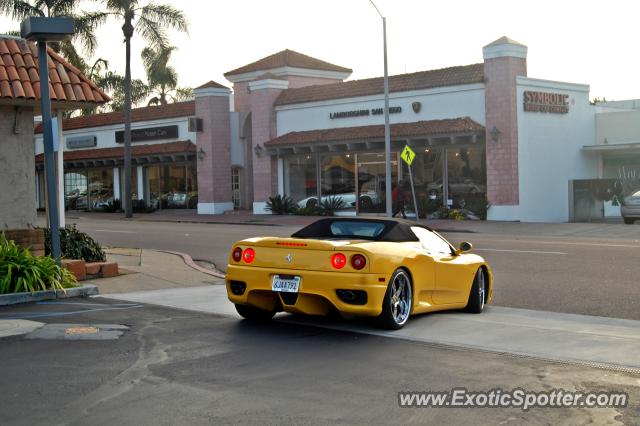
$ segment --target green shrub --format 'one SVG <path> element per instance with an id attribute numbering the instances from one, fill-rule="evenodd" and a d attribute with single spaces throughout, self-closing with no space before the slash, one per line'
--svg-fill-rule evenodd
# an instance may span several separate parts
<path id="1" fill-rule="evenodd" d="M 76 283 L 76 278 L 70 271 L 56 264 L 53 258 L 49 256 L 41 257 L 31 255 L 28 250 L 19 248 L 14 241 L 7 240 L 3 232 L 0 236 L 0 294 L 24 292 L 32 292 L 44 290 L 56 290 L 71 287 Z"/>
<path id="2" fill-rule="evenodd" d="M 312 216 L 321 215 L 322 211 L 316 206 L 310 205 L 308 206 L 296 209 L 295 213 L 293 214 L 304 216 Z"/>
<path id="3" fill-rule="evenodd" d="M 329 216 L 334 216 L 335 212 L 346 207 L 346 204 L 341 196 L 330 196 L 323 199 L 320 205 L 320 208 L 322 215 Z"/>
<path id="4" fill-rule="evenodd" d="M 273 197 L 269 197 L 269 201 L 266 203 L 265 210 L 270 211 L 274 214 L 281 215 L 287 214 L 291 214 L 295 212 L 297 208 L 296 204 L 292 198 L 288 196 L 279 194 Z"/>
<path id="5" fill-rule="evenodd" d="M 91 237 L 87 234 L 80 231 L 73 225 L 60 229 L 60 241 L 62 257 L 70 259 L 81 259 L 87 262 L 101 262 L 106 260 L 106 255 L 101 246 Z M 51 254 L 51 238 L 49 229 L 45 228 L 45 252 L 47 255 Z"/>

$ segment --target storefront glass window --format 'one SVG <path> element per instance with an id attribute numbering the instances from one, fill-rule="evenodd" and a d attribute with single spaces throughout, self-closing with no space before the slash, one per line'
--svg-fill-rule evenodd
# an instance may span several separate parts
<path id="1" fill-rule="evenodd" d="M 461 148 L 447 148 L 448 192 L 448 205 L 454 209 L 463 209 L 467 210 L 472 214 L 482 219 L 486 213 L 486 165 L 484 149 L 481 147 L 463 147 Z"/>
<path id="2" fill-rule="evenodd" d="M 64 177 L 65 199 L 65 209 L 72 210 L 84 210 L 88 208 L 87 199 L 87 177 L 84 171 L 75 171 L 73 172 L 66 172 Z"/>
<path id="3" fill-rule="evenodd" d="M 359 208 L 359 213 L 384 213 L 386 208 L 385 197 L 385 180 L 386 170 L 384 153 L 360 153 L 357 155 L 358 169 L 358 186 Z M 398 171 L 398 152 L 391 152 L 392 190 L 398 183 L 397 175 Z"/>
<path id="4" fill-rule="evenodd" d="M 338 210 L 355 212 L 356 206 L 355 161 L 355 154 L 339 154 L 337 155 L 325 155 L 321 157 L 321 195 L 323 201 L 342 199 L 344 205 Z"/>
<path id="5" fill-rule="evenodd" d="M 308 155 L 286 158 L 284 166 L 285 173 L 284 184 L 284 191 L 286 195 L 292 197 L 295 202 L 299 204 L 300 207 L 313 206 L 317 205 L 317 178 L 316 157 L 310 154 Z"/>
<path id="6" fill-rule="evenodd" d="M 102 210 L 108 203 L 113 201 L 113 171 L 112 167 L 107 169 L 92 169 L 87 171 L 88 185 L 89 210 Z"/>
<path id="7" fill-rule="evenodd" d="M 416 156 L 413 163 L 412 170 L 416 195 L 416 200 L 418 204 L 420 213 L 422 217 L 428 217 L 433 215 L 444 206 L 443 195 L 443 177 L 444 149 L 440 148 L 429 147 L 422 149 L 414 149 Z M 408 167 L 404 161 L 402 163 L 403 168 L 402 183 L 406 189 L 405 193 L 407 204 L 406 211 L 415 214 L 409 181 L 409 176 Z"/>
<path id="8" fill-rule="evenodd" d="M 150 166 L 146 168 L 147 182 L 148 187 L 147 191 L 149 200 L 148 201 L 148 206 L 151 208 L 160 208 L 161 184 L 160 174 L 161 168 L 158 166 Z"/>
<path id="9" fill-rule="evenodd" d="M 177 166 L 164 166 L 162 171 L 163 173 L 163 186 L 162 190 L 163 194 L 161 204 L 162 202 L 162 208 L 186 208 L 188 203 L 188 198 L 186 190 L 186 170 L 184 165 Z"/>

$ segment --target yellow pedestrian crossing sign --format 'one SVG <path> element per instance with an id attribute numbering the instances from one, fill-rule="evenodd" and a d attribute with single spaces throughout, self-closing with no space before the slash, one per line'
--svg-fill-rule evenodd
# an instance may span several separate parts
<path id="1" fill-rule="evenodd" d="M 416 155 L 414 151 L 407 145 L 406 144 L 401 154 L 402 159 L 403 159 L 410 167 L 412 163 L 413 162 Z"/>

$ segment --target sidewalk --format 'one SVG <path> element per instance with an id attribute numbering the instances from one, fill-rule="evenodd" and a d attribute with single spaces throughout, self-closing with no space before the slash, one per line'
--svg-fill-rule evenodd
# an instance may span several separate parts
<path id="1" fill-rule="evenodd" d="M 634 225 L 626 225 L 619 220 L 585 223 L 538 223 L 487 221 L 426 220 L 422 219 L 420 223 L 425 224 L 441 232 L 463 232 L 502 235 L 511 235 L 541 237 L 572 237 L 602 239 L 622 239 L 640 242 L 640 220 Z M 87 220 L 95 220 L 153 222 L 194 223 L 271 226 L 289 226 L 302 227 L 319 219 L 318 216 L 274 215 L 255 215 L 248 211 L 237 211 L 221 215 L 198 215 L 195 210 L 183 210 L 163 210 L 152 213 L 144 213 L 136 214 L 130 219 L 125 219 L 123 213 L 77 212 L 68 212 L 66 217 L 69 222 Z M 43 213 L 38 213 L 44 219 Z"/>
<path id="2" fill-rule="evenodd" d="M 183 288 L 197 286 L 222 284 L 224 280 L 209 273 L 202 272 L 203 268 L 199 270 L 187 264 L 180 255 L 151 250 L 113 248 L 106 250 L 108 260 L 118 262 L 121 275 L 117 277 L 88 280 L 82 283 L 93 284 L 99 287 L 100 294 L 123 293 L 174 288 Z"/>

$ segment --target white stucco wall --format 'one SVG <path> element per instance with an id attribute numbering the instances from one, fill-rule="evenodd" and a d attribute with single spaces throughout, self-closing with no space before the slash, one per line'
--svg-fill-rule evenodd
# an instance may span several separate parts
<path id="1" fill-rule="evenodd" d="M 423 90 L 390 93 L 390 108 L 400 106 L 403 112 L 390 114 L 390 123 L 397 123 L 461 117 L 468 116 L 477 122 L 484 125 L 485 121 L 484 84 L 472 84 Z M 280 106 L 276 107 L 277 115 L 277 132 L 278 136 L 294 131 L 299 131 L 384 124 L 384 114 L 367 116 L 330 119 L 330 113 L 365 109 L 380 108 L 384 106 L 384 95 L 371 96 L 340 99 L 318 102 Z M 412 108 L 412 102 L 421 102 L 421 110 L 416 114 Z"/>
<path id="2" fill-rule="evenodd" d="M 116 131 L 124 130 L 124 124 L 116 124 L 107 126 L 69 130 L 63 130 L 65 141 L 64 151 L 68 151 L 120 147 L 124 145 L 120 143 L 116 143 L 115 138 Z M 156 144 L 186 140 L 190 140 L 195 143 L 197 133 L 188 131 L 188 117 L 179 117 L 167 119 L 148 121 L 132 122 L 132 129 L 136 129 L 152 127 L 178 125 L 178 138 L 140 142 L 133 142 L 132 146 L 139 145 Z M 85 148 L 69 149 L 66 145 L 66 138 L 72 136 L 95 136 L 97 137 L 97 146 L 93 148 Z M 35 134 L 36 154 L 43 153 L 42 134 Z"/>
<path id="3" fill-rule="evenodd" d="M 533 79 L 517 76 L 519 197 L 518 219 L 522 221 L 537 222 L 567 222 L 569 218 L 569 197 L 568 182 L 572 179 L 597 178 L 598 162 L 596 156 L 582 152 L 582 146 L 595 144 L 595 107 L 589 104 L 589 86 Z M 569 96 L 569 113 L 559 114 L 536 112 L 525 112 L 523 106 L 524 92 L 528 90 L 565 94 Z"/>
<path id="4" fill-rule="evenodd" d="M 609 112 L 596 114 L 596 130 L 597 132 L 595 144 L 604 144 L 606 139 L 606 144 L 623 144 L 640 143 L 640 110 L 630 110 L 628 111 L 623 111 Z"/>

